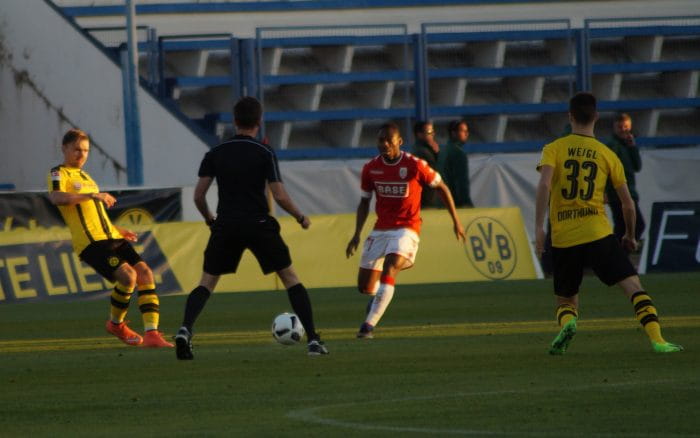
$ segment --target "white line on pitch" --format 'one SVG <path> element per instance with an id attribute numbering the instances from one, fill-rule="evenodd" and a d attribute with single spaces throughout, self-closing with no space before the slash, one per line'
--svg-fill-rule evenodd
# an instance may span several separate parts
<path id="1" fill-rule="evenodd" d="M 339 427 L 362 430 L 430 434 L 441 434 L 475 436 L 491 435 L 520 436 L 561 436 L 561 431 L 546 432 L 542 431 L 535 432 L 517 431 L 502 431 L 467 429 L 424 428 L 420 427 L 392 426 L 337 420 L 320 416 L 317 412 L 324 409 L 348 407 L 359 405 L 399 402 L 430 400 L 443 398 L 487 396 L 495 396 L 520 393 L 543 392 L 551 392 L 561 388 L 551 388 L 516 390 L 484 391 L 410 397 L 381 400 L 341 403 L 290 411 L 285 415 L 289 418 L 307 422 L 335 427 Z M 614 388 L 628 386 L 665 384 L 678 382 L 678 380 L 659 380 L 655 381 L 631 382 L 596 384 L 568 388 L 573 391 L 595 388 Z M 583 432 L 579 435 L 602 437 L 639 436 L 646 435 L 641 433 L 607 432 L 597 433 Z M 674 434 L 663 434 L 667 437 L 689 437 L 698 435 Z M 566 431 L 567 435 L 576 435 L 575 431 Z"/>

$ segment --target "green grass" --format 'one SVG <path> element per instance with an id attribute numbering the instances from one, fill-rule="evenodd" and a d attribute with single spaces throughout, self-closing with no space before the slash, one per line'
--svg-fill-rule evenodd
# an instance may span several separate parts
<path id="1" fill-rule="evenodd" d="M 320 436 L 542 436 L 697 436 L 700 425 L 700 374 L 697 367 L 700 362 L 700 274 L 645 276 L 643 282 L 656 302 L 667 339 L 687 347 L 684 353 L 665 355 L 654 354 L 627 301 L 617 289 L 605 287 L 588 277 L 582 289 L 579 333 L 565 356 L 553 357 L 545 353 L 556 332 L 550 281 L 529 281 L 407 286 L 398 284 L 396 295 L 373 340 L 355 340 L 354 334 L 362 320 L 366 299 L 349 288 L 311 291 L 317 323 L 332 354 L 326 357 L 307 357 L 303 346 L 284 347 L 273 342 L 268 327 L 276 314 L 289 309 L 285 292 L 214 294 L 196 327 L 194 362 L 176 362 L 173 350 L 147 350 L 125 346 L 102 331 L 108 302 L 102 301 L 0 305 L 0 436 Z M 185 296 L 161 299 L 162 327 L 169 337 L 180 323 Z M 140 317 L 134 305 L 131 312 L 132 327 L 141 328 Z"/>

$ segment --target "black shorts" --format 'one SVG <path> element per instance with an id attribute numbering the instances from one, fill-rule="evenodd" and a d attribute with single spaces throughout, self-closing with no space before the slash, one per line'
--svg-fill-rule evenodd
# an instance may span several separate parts
<path id="1" fill-rule="evenodd" d="M 287 246 L 280 235 L 280 225 L 273 217 L 269 216 L 253 222 L 223 224 L 218 222 L 212 225 L 210 238 L 204 253 L 203 271 L 212 275 L 219 275 L 236 272 L 240 260 L 245 249 L 250 249 L 256 258 L 264 274 L 268 274 L 291 266 L 291 257 Z"/>
<path id="2" fill-rule="evenodd" d="M 129 242 L 124 239 L 109 239 L 96 241 L 90 244 L 79 254 L 79 258 L 93 268 L 99 274 L 110 281 L 115 282 L 114 273 L 123 263 L 127 263 L 132 266 L 142 261 L 142 259 Z"/>
<path id="3" fill-rule="evenodd" d="M 555 295 L 563 297 L 570 297 L 578 293 L 585 267 L 590 267 L 602 282 L 609 286 L 613 285 L 631 276 L 638 275 L 622 247 L 613 234 L 601 239 L 591 242 L 566 248 L 552 247 L 552 263 Z"/>

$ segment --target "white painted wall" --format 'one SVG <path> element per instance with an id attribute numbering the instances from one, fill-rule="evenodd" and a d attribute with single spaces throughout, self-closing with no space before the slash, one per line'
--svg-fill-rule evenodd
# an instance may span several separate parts
<path id="1" fill-rule="evenodd" d="M 0 11 L 0 133 L 0 183 L 13 183 L 19 191 L 46 188 L 46 176 L 49 169 L 61 162 L 60 141 L 64 132 L 75 125 L 91 134 L 93 148 L 86 169 L 103 186 L 119 186 L 127 184 L 123 169 L 126 164 L 124 133 L 121 70 L 67 21 L 42 0 L 2 0 Z M 191 185 L 196 179 L 196 169 L 208 146 L 142 89 L 139 94 L 142 134 L 145 186 L 172 186 Z"/>
<path id="2" fill-rule="evenodd" d="M 360 181 L 361 167 L 369 160 L 361 159 L 347 160 L 333 160 L 280 162 L 280 169 L 286 189 L 302 212 L 307 215 L 317 215 L 355 212 L 360 199 Z M 541 157 L 539 152 L 503 154 L 474 154 L 469 156 L 471 198 L 477 207 L 497 207 L 516 206 L 521 209 L 527 230 L 532 233 L 534 229 L 535 189 L 540 177 L 535 167 Z M 656 202 L 685 201 L 700 201 L 700 179 L 697 175 L 700 167 L 700 146 L 676 149 L 641 150 L 643 166 L 636 178 L 637 188 L 640 195 L 640 208 L 647 223 L 649 223 L 652 204 Z M 193 203 L 193 187 L 184 187 L 183 192 L 183 221 L 202 221 Z M 214 212 L 217 204 L 216 186 L 212 186 L 207 197 L 210 207 Z M 277 207 L 276 214 L 285 215 L 283 211 Z"/>

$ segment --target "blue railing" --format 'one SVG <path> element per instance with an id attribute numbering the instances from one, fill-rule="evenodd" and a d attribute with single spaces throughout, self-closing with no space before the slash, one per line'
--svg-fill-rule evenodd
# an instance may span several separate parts
<path id="1" fill-rule="evenodd" d="M 520 101 L 514 96 L 491 103 L 469 102 L 446 105 L 431 102 L 430 80 L 522 78 L 535 77 L 559 81 L 568 87 L 568 95 L 577 90 L 591 90 L 594 75 L 637 74 L 700 71 L 700 59 L 633 62 L 592 63 L 590 51 L 591 44 L 599 39 L 610 39 L 634 36 L 700 36 L 700 25 L 626 25 L 633 19 L 587 20 L 584 29 L 571 29 L 567 20 L 545 20 L 526 22 L 510 22 L 514 27 L 548 23 L 562 27 L 549 29 L 522 29 L 491 31 L 443 31 L 441 27 L 474 25 L 482 28 L 490 23 L 441 23 L 424 25 L 421 34 L 410 35 L 403 33 L 384 35 L 309 35 L 282 37 L 277 35 L 265 36 L 265 32 L 278 33 L 292 28 L 259 29 L 257 39 L 239 39 L 230 34 L 204 35 L 188 35 L 155 38 L 153 32 L 149 32 L 149 39 L 139 45 L 140 52 L 149 54 L 149 81 L 165 100 L 170 98 L 174 88 L 231 87 L 233 100 L 243 95 L 258 95 L 265 101 L 265 91 L 268 87 L 321 84 L 325 85 L 389 81 L 409 83 L 415 100 L 386 108 L 358 107 L 340 109 L 276 110 L 266 111 L 265 122 L 301 122 L 435 118 L 566 113 L 568 96 L 559 96 L 557 101 Z M 285 72 L 268 73 L 260 71 L 263 50 L 274 48 L 339 46 L 405 46 L 404 62 L 412 56 L 413 66 L 372 71 L 314 71 L 307 73 Z M 536 65 L 513 65 L 481 66 L 477 65 L 431 66 L 427 59 L 432 47 L 441 45 L 496 41 L 531 41 L 561 40 L 567 44 L 566 62 L 541 62 Z M 230 73 L 211 76 L 167 76 L 163 66 L 170 52 L 213 50 L 226 51 L 231 60 Z M 599 100 L 601 112 L 688 109 L 700 109 L 700 97 L 655 97 L 644 99 Z M 366 156 L 374 153 L 374 148 L 357 147 L 352 149 L 341 148 L 288 150 L 280 154 L 283 159 Z M 523 141 L 487 141 L 469 145 L 468 151 L 513 152 L 539 149 L 548 138 Z M 638 144 L 643 147 L 698 144 L 699 135 L 640 137 Z M 218 123 L 231 123 L 231 113 L 209 113 L 200 123 L 210 129 Z M 509 23 L 494 21 L 495 26 Z"/>
<path id="2" fill-rule="evenodd" d="M 295 11 L 312 10 L 337 9 L 378 8 L 409 7 L 423 7 L 461 5 L 480 5 L 529 3 L 533 0 L 320 0 L 270 1 L 211 2 L 193 3 L 166 3 L 137 5 L 136 10 L 137 14 L 176 14 L 217 13 Z M 117 5 L 107 5 L 103 6 L 75 6 L 62 8 L 65 14 L 72 17 L 124 15 L 124 7 Z M 563 0 L 538 0 L 555 3 Z"/>

